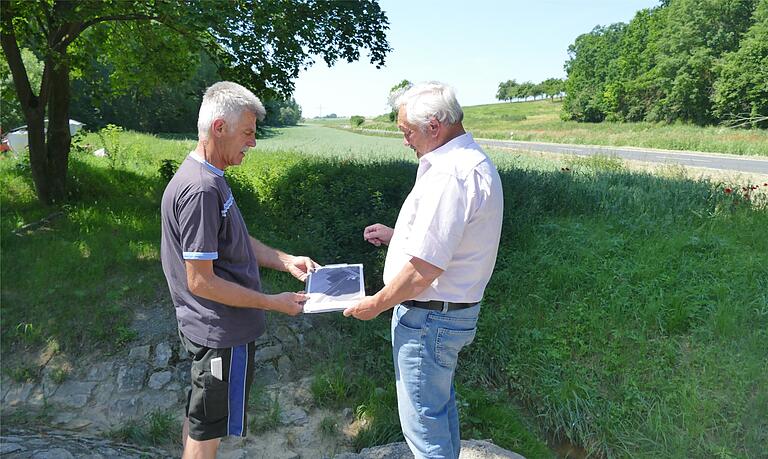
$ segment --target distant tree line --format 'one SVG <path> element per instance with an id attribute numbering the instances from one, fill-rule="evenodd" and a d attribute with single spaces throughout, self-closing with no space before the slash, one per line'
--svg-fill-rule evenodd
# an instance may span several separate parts
<path id="1" fill-rule="evenodd" d="M 496 98 L 503 101 L 526 100 L 530 97 L 536 100 L 537 97 L 545 96 L 550 98 L 561 97 L 566 85 L 563 79 L 550 78 L 538 83 L 534 83 L 530 81 L 519 83 L 515 80 L 510 80 L 500 83 L 497 91 Z"/>
<path id="2" fill-rule="evenodd" d="M 565 89 L 564 118 L 589 122 L 612 121 L 692 122 L 700 125 L 726 123 L 768 128 L 768 0 L 666 0 L 658 7 L 639 11 L 629 24 L 619 23 L 595 29 L 578 37 L 568 50 L 569 59 L 564 66 L 568 76 Z"/>

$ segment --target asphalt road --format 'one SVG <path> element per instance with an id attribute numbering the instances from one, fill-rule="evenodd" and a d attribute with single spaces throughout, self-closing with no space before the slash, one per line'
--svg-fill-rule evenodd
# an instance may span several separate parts
<path id="1" fill-rule="evenodd" d="M 645 162 L 706 168 L 721 170 L 768 175 L 768 157 L 742 156 L 716 153 L 694 152 L 629 147 L 597 146 L 521 141 L 482 139 L 474 139 L 481 145 L 492 148 L 523 150 L 585 156 L 597 155 L 614 156 L 624 159 Z M 401 134 L 392 131 L 363 129 L 367 132 L 397 135 Z"/>
<path id="2" fill-rule="evenodd" d="M 762 174 L 768 174 L 768 157 L 741 156 L 699 152 L 688 152 L 630 147 L 594 146 L 517 141 L 510 141 L 483 139 L 475 139 L 480 144 L 487 147 L 544 152 L 585 156 L 597 155 L 616 156 L 624 159 L 655 163 L 672 164 L 694 167 Z"/>

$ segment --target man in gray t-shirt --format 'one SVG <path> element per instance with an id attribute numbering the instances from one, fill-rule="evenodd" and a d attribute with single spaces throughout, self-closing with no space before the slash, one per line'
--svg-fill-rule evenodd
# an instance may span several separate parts
<path id="1" fill-rule="evenodd" d="M 308 257 L 296 257 L 267 246 L 249 235 L 246 226 L 224 174 L 226 167 L 241 164 L 247 150 L 255 145 L 256 121 L 264 119 L 265 111 L 260 101 L 246 88 L 232 82 L 219 82 L 208 88 L 203 98 L 198 119 L 198 144 L 181 165 L 164 192 L 161 205 L 162 225 L 161 260 L 176 312 L 180 338 L 193 359 L 183 435 L 185 457 L 215 457 L 220 438 L 227 435 L 245 436 L 247 423 L 245 409 L 253 371 L 254 342 L 265 330 L 265 309 L 293 315 L 300 313 L 307 298 L 304 294 L 288 292 L 272 295 L 261 293 L 259 266 L 286 271 L 303 281 L 309 271 L 320 266 Z"/>

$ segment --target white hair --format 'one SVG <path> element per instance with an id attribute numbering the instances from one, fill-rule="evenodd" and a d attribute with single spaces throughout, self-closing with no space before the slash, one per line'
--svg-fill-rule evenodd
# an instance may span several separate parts
<path id="1" fill-rule="evenodd" d="M 400 107 L 405 106 L 408 122 L 418 127 L 423 133 L 431 118 L 435 118 L 442 124 L 453 124 L 460 123 L 463 119 L 463 111 L 456 98 L 454 89 L 450 86 L 436 81 L 417 84 L 392 94 L 393 106 L 399 110 Z"/>
<path id="2" fill-rule="evenodd" d="M 214 84 L 205 91 L 198 115 L 198 136 L 201 141 L 207 139 L 215 119 L 224 119 L 228 130 L 236 125 L 243 112 L 248 111 L 254 114 L 258 121 L 262 121 L 266 115 L 266 111 L 262 103 L 251 91 L 236 83 L 227 81 L 223 81 Z"/>

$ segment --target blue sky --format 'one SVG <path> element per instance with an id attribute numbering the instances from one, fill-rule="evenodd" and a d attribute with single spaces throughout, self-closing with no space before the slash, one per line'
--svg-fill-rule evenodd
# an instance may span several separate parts
<path id="1" fill-rule="evenodd" d="M 567 58 L 567 48 L 581 34 L 591 31 L 595 26 L 630 21 L 638 10 L 659 5 L 658 0 L 421 0 L 380 0 L 380 5 L 389 18 L 390 26 L 387 36 L 393 50 L 387 57 L 385 67 L 377 70 L 364 53 L 359 62 L 349 64 L 341 62 L 329 68 L 321 59 L 306 71 L 302 71 L 296 81 L 294 96 L 306 117 L 335 113 L 339 116 L 363 115 L 374 116 L 387 112 L 386 99 L 390 88 L 405 78 L 413 82 L 432 80 L 442 81 L 455 87 L 459 101 L 464 106 L 499 102 L 494 98 L 499 82 L 511 79 L 539 82 L 550 77 L 565 78 L 563 66 Z"/>

